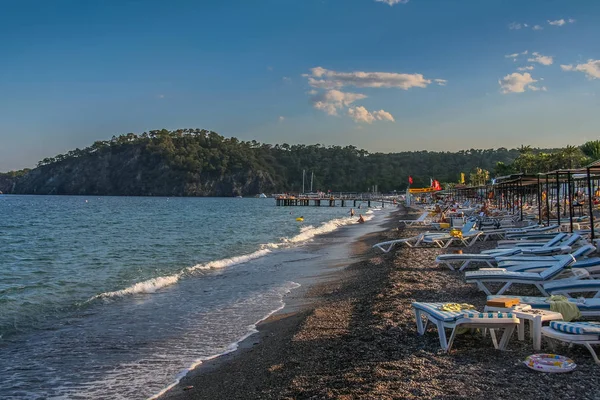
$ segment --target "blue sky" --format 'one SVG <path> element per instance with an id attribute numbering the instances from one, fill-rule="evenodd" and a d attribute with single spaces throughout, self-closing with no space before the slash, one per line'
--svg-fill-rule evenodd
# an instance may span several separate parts
<path id="1" fill-rule="evenodd" d="M 203 128 L 240 139 L 274 143 L 351 144 L 371 151 L 442 150 L 520 146 L 553 147 L 599 139 L 600 128 L 600 1 L 566 0 L 230 0 L 226 1 L 0 0 L 0 171 L 34 166 L 38 160 L 123 133 L 156 129 Z"/>

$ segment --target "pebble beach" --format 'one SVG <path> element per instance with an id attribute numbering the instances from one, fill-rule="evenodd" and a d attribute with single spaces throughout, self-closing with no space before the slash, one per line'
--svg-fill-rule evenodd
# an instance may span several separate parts
<path id="1" fill-rule="evenodd" d="M 430 326 L 423 337 L 417 334 L 411 303 L 415 301 L 430 302 L 469 303 L 482 310 L 487 298 L 476 286 L 465 283 L 463 274 L 435 265 L 436 255 L 459 250 L 455 248 L 442 249 L 431 247 L 410 248 L 398 246 L 387 255 L 371 247 L 378 242 L 417 235 L 426 228 L 408 228 L 398 223 L 399 219 L 416 218 L 418 211 L 399 207 L 399 211 L 393 214 L 384 231 L 363 236 L 353 245 L 354 253 L 347 267 L 304 291 L 298 305 L 271 317 L 258 326 L 259 332 L 245 341 L 238 351 L 210 361 L 191 372 L 161 398 L 166 399 L 417 399 L 496 399 L 519 398 L 562 399 L 600 399 L 600 372 L 587 350 L 581 346 L 568 347 L 557 345 L 555 353 L 571 357 L 578 365 L 572 373 L 552 374 L 532 371 L 523 364 L 523 360 L 534 352 L 526 327 L 526 341 L 519 341 L 513 336 L 506 351 L 495 350 L 489 337 L 468 333 L 458 336 L 450 353 L 446 354 L 440 349 L 437 331 Z M 477 243 L 465 251 L 476 252 L 495 247 L 494 241 Z M 517 286 L 510 294 L 535 294 Z M 553 352 L 545 340 L 541 352 Z"/>

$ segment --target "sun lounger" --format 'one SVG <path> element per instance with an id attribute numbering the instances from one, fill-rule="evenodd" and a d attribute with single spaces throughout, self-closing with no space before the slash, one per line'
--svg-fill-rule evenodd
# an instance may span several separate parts
<path id="1" fill-rule="evenodd" d="M 559 256 L 559 260 L 550 267 L 538 273 L 528 272 L 515 272 L 500 268 L 481 269 L 476 271 L 469 271 L 465 273 L 466 283 L 476 283 L 481 290 L 488 295 L 497 294 L 502 294 L 511 287 L 515 283 L 534 285 L 544 296 L 548 296 L 548 292 L 544 288 L 543 284 L 555 279 L 564 272 L 569 272 L 574 276 L 570 279 L 581 279 L 589 276 L 588 272 L 580 269 L 572 270 L 568 270 L 565 268 L 576 261 L 571 255 Z M 501 283 L 505 284 L 495 293 L 492 293 L 485 283 Z"/>
<path id="2" fill-rule="evenodd" d="M 534 309 L 551 310 L 551 305 L 548 297 L 534 296 L 525 296 L 503 295 L 492 295 L 487 297 L 487 300 L 492 300 L 498 298 L 514 298 L 519 300 L 520 304 L 530 305 Z M 568 298 L 569 302 L 576 304 L 582 315 L 583 316 L 600 316 L 600 298 L 584 298 L 580 299 Z"/>
<path id="3" fill-rule="evenodd" d="M 499 267 L 506 268 L 517 265 L 522 263 L 543 262 L 549 261 L 551 262 L 557 260 L 556 256 L 541 256 L 539 255 L 532 259 L 531 253 L 525 255 L 517 253 L 518 254 L 507 256 L 501 256 L 496 258 Z M 596 251 L 596 247 L 590 244 L 588 244 L 580 247 L 570 254 L 579 261 Z"/>
<path id="4" fill-rule="evenodd" d="M 556 295 L 559 294 L 568 297 L 572 297 L 571 295 L 575 293 L 591 293 L 593 298 L 600 298 L 600 280 L 591 279 L 589 280 L 559 280 L 552 282 L 548 282 L 543 285 L 544 290 L 548 293 Z"/>
<path id="5" fill-rule="evenodd" d="M 560 233 L 547 236 L 529 237 L 530 239 L 504 240 L 499 241 L 497 245 L 498 248 L 525 247 L 550 247 L 557 246 L 568 238 L 568 234 L 564 233 Z"/>
<path id="6" fill-rule="evenodd" d="M 575 270 L 580 269 L 587 271 L 591 279 L 597 279 L 596 277 L 600 276 L 600 257 L 596 257 L 592 258 L 579 260 L 568 267 Z M 526 272 L 539 272 L 552 266 L 553 261 L 535 261 L 530 263 L 519 263 L 508 267 L 502 266 L 499 267 L 504 268 L 509 271 Z"/>
<path id="7" fill-rule="evenodd" d="M 441 248 L 445 248 L 449 247 L 452 243 L 459 243 L 465 246 L 465 247 L 469 247 L 474 244 L 482 233 L 481 231 L 472 231 L 469 233 L 463 234 L 460 236 L 451 236 L 450 234 L 441 236 L 429 236 L 425 235 L 420 243 L 427 244 L 434 244 Z"/>
<path id="8" fill-rule="evenodd" d="M 505 250 L 498 250 L 494 253 L 476 254 L 443 254 L 437 256 L 435 262 L 438 264 L 443 264 L 452 270 L 456 270 L 455 264 L 460 263 L 458 267 L 458 271 L 462 271 L 472 264 L 480 263 L 484 263 L 491 267 L 496 266 L 496 257 L 503 256 L 507 256 L 521 253 L 521 249 L 509 249 Z"/>
<path id="9" fill-rule="evenodd" d="M 419 218 L 412 220 L 401 220 L 398 222 L 403 223 L 407 226 L 420 225 L 425 225 L 429 223 L 427 220 L 428 216 L 429 216 L 429 212 L 423 212 L 419 217 Z"/>
<path id="10" fill-rule="evenodd" d="M 600 327 L 599 323 L 551 321 L 549 326 L 542 328 L 542 335 L 547 338 L 553 339 L 570 344 L 577 344 L 585 346 L 591 354 L 596 364 L 600 364 L 600 360 L 597 354 L 591 346 L 600 344 Z"/>
<path id="11" fill-rule="evenodd" d="M 430 320 L 437 327 L 440 345 L 444 351 L 449 352 L 452 346 L 456 334 L 457 328 L 471 328 L 490 329 L 492 332 L 492 338 L 495 348 L 501 350 L 505 350 L 512 334 L 519 323 L 519 319 L 514 317 L 511 313 L 480 313 L 476 311 L 443 311 L 439 308 L 445 303 L 428 303 L 414 302 L 412 306 L 415 314 L 417 330 L 419 335 L 423 335 Z M 500 342 L 498 345 L 493 329 L 502 329 L 503 327 L 504 331 Z M 445 328 L 452 329 L 450 340 L 446 339 Z"/>
<path id="12" fill-rule="evenodd" d="M 429 244 L 434 244 L 441 248 L 447 248 L 451 243 L 457 242 L 462 244 L 467 247 L 468 247 L 477 241 L 482 232 L 474 229 L 475 223 L 474 221 L 468 221 L 462 228 L 459 236 L 453 236 L 449 233 L 425 233 L 420 243 Z"/>
<path id="13" fill-rule="evenodd" d="M 393 247 L 397 244 L 404 244 L 410 247 L 417 247 L 423 238 L 424 234 L 420 234 L 409 238 L 398 239 L 379 243 L 378 243 L 373 246 L 374 248 L 378 248 L 385 253 L 390 252 Z"/>
<path id="14" fill-rule="evenodd" d="M 509 237 L 513 237 L 517 238 L 522 235 L 525 235 L 537 233 L 547 233 L 551 232 L 556 231 L 560 228 L 559 225 L 554 224 L 552 225 L 546 226 L 532 227 L 518 228 L 508 232 L 506 236 Z"/>

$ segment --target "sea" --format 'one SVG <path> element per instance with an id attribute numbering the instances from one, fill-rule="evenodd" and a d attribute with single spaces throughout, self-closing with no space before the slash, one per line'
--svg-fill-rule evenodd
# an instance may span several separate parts
<path id="1" fill-rule="evenodd" d="M 351 243 L 361 235 L 380 229 L 392 208 L 368 208 L 365 201 L 354 218 L 349 217 L 349 207 L 277 207 L 273 198 L 186 198 L 140 197 L 38 196 L 0 195 L 0 399 L 145 399 L 157 397 L 192 369 L 208 359 L 234 351 L 240 342 L 255 332 L 257 323 L 283 308 L 291 293 L 317 280 L 331 268 L 350 257 Z M 358 213 L 363 214 L 368 223 L 357 224 Z"/>

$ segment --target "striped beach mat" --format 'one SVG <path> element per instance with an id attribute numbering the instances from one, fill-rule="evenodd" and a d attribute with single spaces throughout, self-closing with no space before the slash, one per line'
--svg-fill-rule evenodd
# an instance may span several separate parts
<path id="1" fill-rule="evenodd" d="M 571 334 L 576 334 L 580 335 L 587 334 L 600 334 L 600 323 L 596 322 L 574 322 L 554 321 L 550 321 L 550 327 L 555 330 Z"/>

